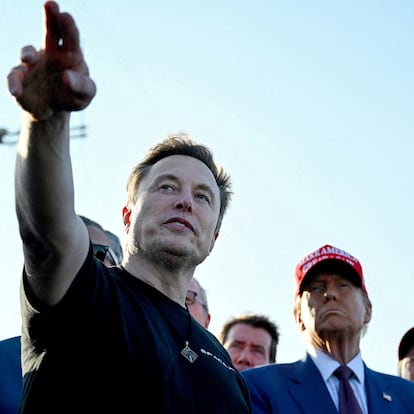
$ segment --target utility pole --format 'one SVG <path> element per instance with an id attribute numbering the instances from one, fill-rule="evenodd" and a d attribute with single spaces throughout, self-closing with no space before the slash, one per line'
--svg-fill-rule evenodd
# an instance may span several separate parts
<path id="1" fill-rule="evenodd" d="M 5 139 L 5 137 L 14 136 L 18 136 L 20 132 L 21 131 L 11 132 L 4 128 L 0 128 L 0 144 L 6 143 L 10 143 L 8 139 Z M 13 143 L 17 142 L 17 139 L 11 141 Z"/>

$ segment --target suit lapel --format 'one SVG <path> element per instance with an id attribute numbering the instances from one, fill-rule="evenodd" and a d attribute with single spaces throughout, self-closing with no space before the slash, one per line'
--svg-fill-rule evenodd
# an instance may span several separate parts
<path id="1" fill-rule="evenodd" d="M 337 410 L 327 388 L 319 371 L 309 356 L 307 354 L 303 360 L 296 363 L 293 368 L 290 376 L 291 384 L 289 391 L 295 401 L 303 414 L 313 414 L 317 413 L 332 414 L 338 414 Z"/>
<path id="2" fill-rule="evenodd" d="M 368 407 L 368 411 L 374 413 L 398 414 L 398 399 L 390 385 L 385 381 L 383 376 L 379 375 L 365 366 L 365 384 Z"/>

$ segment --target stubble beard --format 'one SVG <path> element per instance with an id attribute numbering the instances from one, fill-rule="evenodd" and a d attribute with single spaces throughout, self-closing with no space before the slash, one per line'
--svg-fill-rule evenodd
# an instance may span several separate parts
<path id="1" fill-rule="evenodd" d="M 193 250 L 180 246 L 176 246 L 169 243 L 165 243 L 158 239 L 153 241 L 149 244 L 145 245 L 135 240 L 131 253 L 142 257 L 147 261 L 153 263 L 157 266 L 161 266 L 170 272 L 175 272 L 192 270 L 203 261 Z"/>

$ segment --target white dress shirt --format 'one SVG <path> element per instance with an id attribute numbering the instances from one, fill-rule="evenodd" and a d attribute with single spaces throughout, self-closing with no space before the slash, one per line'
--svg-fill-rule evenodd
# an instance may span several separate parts
<path id="1" fill-rule="evenodd" d="M 330 394 L 339 412 L 339 399 L 338 395 L 339 389 L 339 379 L 334 374 L 335 370 L 341 365 L 337 361 L 333 359 L 327 354 L 318 350 L 309 345 L 307 350 L 316 366 L 320 372 Z M 348 362 L 347 366 L 354 372 L 349 381 L 358 402 L 364 414 L 368 414 L 367 401 L 365 387 L 364 366 L 360 351 L 355 357 L 355 358 Z"/>

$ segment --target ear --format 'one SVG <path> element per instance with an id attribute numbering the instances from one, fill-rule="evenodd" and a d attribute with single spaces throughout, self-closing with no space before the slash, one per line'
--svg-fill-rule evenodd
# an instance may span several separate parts
<path id="1" fill-rule="evenodd" d="M 122 210 L 122 214 L 124 227 L 125 233 L 127 233 L 129 232 L 130 224 L 131 209 L 130 211 L 125 205 Z"/>
<path id="2" fill-rule="evenodd" d="M 212 251 L 215 244 L 215 242 L 217 239 L 219 235 L 219 232 L 215 232 L 212 240 L 211 243 L 209 251 L 209 253 Z"/>
<path id="3" fill-rule="evenodd" d="M 209 312 L 206 317 L 205 323 L 205 327 L 207 330 L 210 323 L 211 319 L 211 315 Z"/>
<path id="4" fill-rule="evenodd" d="M 372 315 L 372 307 L 371 303 L 367 303 L 366 302 L 365 307 L 364 324 L 368 324 L 370 322 Z"/>
<path id="5" fill-rule="evenodd" d="M 293 310 L 293 314 L 296 324 L 301 332 L 303 332 L 305 330 L 305 326 L 301 318 L 301 313 L 300 306 L 297 304 L 296 303 Z"/>
<path id="6" fill-rule="evenodd" d="M 301 318 L 300 314 L 299 313 L 296 317 L 296 321 L 297 325 L 299 328 L 300 332 L 303 332 L 305 330 L 305 326 Z"/>

